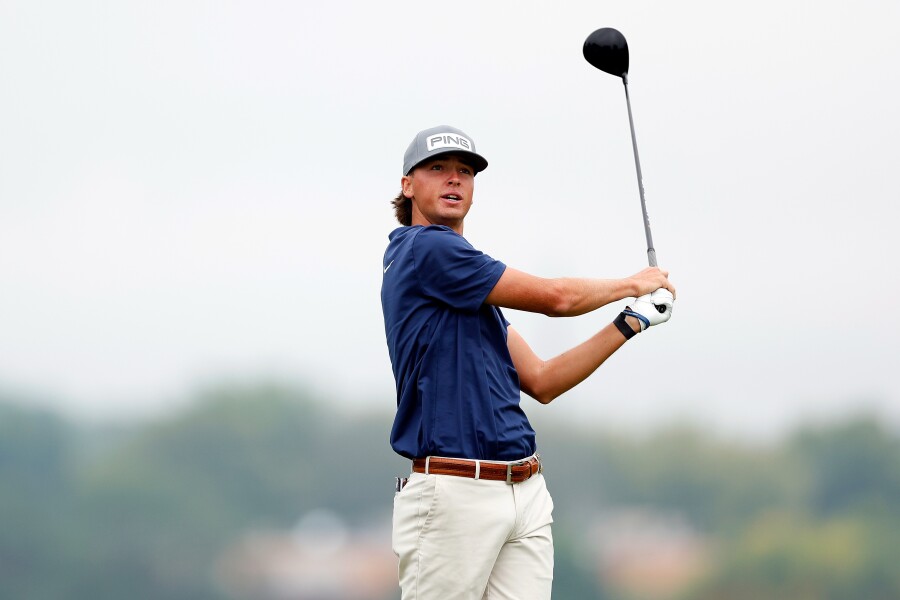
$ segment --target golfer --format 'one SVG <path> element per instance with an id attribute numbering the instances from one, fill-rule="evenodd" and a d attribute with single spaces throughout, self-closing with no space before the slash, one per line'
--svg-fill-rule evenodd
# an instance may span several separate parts
<path id="1" fill-rule="evenodd" d="M 408 480 L 399 480 L 394 501 L 393 548 L 399 559 L 399 578 L 403 600 L 550 599 L 553 573 L 552 500 L 547 490 L 533 430 L 520 405 L 520 391 L 545 404 L 582 382 L 633 335 L 670 319 L 675 291 L 664 270 L 651 267 L 624 279 L 544 279 L 514 269 L 474 248 L 464 237 L 464 221 L 472 205 L 475 175 L 488 167 L 469 135 L 447 125 L 418 132 L 405 152 L 400 195 L 392 202 L 400 227 L 391 232 L 383 263 L 382 302 L 387 343 L 396 383 L 397 411 L 390 438 L 393 449 L 413 462 Z M 548 361 L 540 359 L 504 317 L 502 307 L 561 317 L 580 315 L 629 297 L 637 298 L 616 319 L 585 342 Z"/>

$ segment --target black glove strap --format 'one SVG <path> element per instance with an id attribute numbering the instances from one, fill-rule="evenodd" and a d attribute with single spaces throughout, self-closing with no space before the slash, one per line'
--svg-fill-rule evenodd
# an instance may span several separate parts
<path id="1" fill-rule="evenodd" d="M 613 322 L 620 332 L 622 333 L 626 340 L 630 339 L 636 335 L 636 333 L 626 321 L 626 314 L 622 311 L 616 318 Z"/>

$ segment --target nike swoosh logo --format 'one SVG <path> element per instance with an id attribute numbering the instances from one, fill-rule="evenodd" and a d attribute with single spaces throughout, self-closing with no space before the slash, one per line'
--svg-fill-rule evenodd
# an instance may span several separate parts
<path id="1" fill-rule="evenodd" d="M 391 263 L 388 264 L 387 267 L 384 268 L 384 273 L 386 273 L 393 263 L 394 262 L 392 259 Z"/>

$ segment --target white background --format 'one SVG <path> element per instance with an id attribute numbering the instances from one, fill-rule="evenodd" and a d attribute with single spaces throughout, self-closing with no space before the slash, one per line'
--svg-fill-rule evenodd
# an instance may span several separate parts
<path id="1" fill-rule="evenodd" d="M 275 377 L 304 383 L 349 408 L 392 407 L 393 389 L 380 309 L 381 258 L 393 221 L 389 202 L 398 190 L 403 151 L 417 130 L 446 122 L 467 131 L 491 166 L 477 177 L 475 203 L 464 232 L 475 246 L 512 266 L 543 276 L 622 277 L 643 268 L 646 257 L 622 81 L 591 68 L 580 55 L 584 38 L 597 27 L 614 26 L 628 37 L 631 55 L 630 88 L 648 203 L 660 264 L 669 270 L 680 294 L 672 322 L 634 340 L 587 382 L 545 409 L 525 399 L 529 412 L 640 429 L 683 418 L 736 434 L 765 436 L 806 420 L 869 410 L 900 423 L 898 272 L 895 262 L 900 84 L 900 4 L 892 1 L 726 3 L 707 1 L 635 3 L 502 1 L 414 2 L 64 2 L 3 0 L 0 14 L 0 386 L 88 417 L 138 416 L 169 410 L 207 380 Z M 539 354 L 548 357 L 588 337 L 622 309 L 618 304 L 581 318 L 560 320 L 508 311 L 508 317 Z"/>

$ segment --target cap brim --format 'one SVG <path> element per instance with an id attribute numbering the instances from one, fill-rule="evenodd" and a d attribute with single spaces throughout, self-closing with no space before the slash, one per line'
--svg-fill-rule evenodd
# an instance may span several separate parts
<path id="1" fill-rule="evenodd" d="M 476 153 L 455 148 L 449 148 L 445 150 L 434 151 L 427 157 L 415 164 L 407 171 L 406 175 L 422 164 L 442 156 L 449 155 L 455 155 L 461 157 L 466 162 L 472 166 L 476 174 L 486 169 L 488 165 L 488 161 L 483 157 Z"/>

